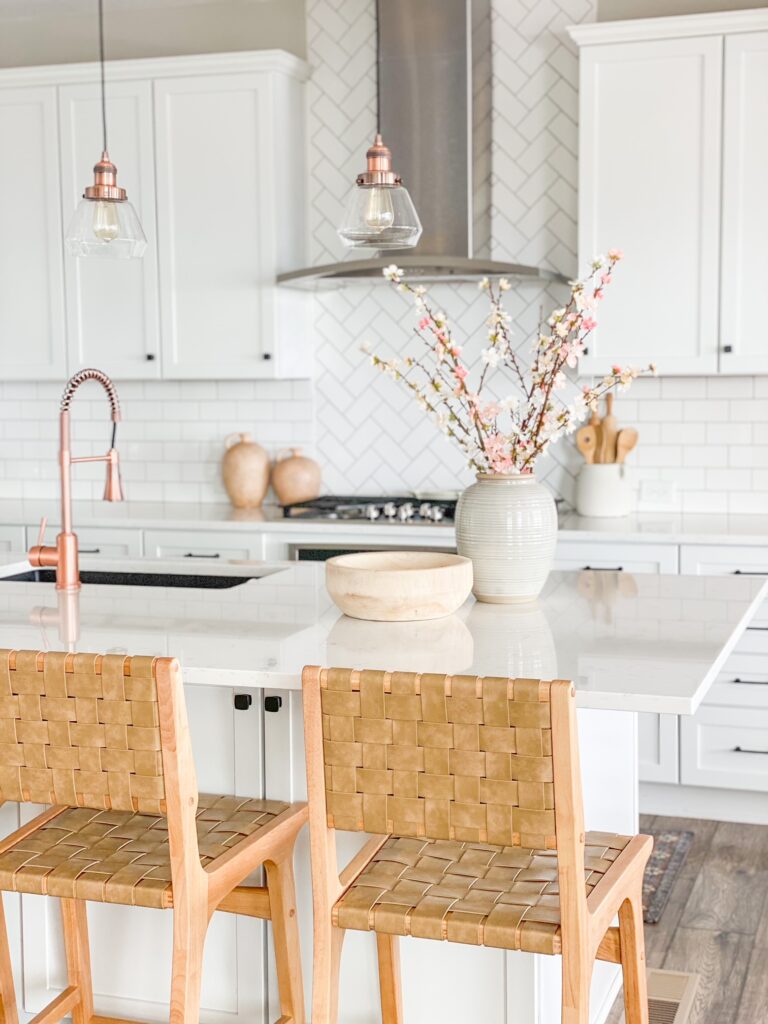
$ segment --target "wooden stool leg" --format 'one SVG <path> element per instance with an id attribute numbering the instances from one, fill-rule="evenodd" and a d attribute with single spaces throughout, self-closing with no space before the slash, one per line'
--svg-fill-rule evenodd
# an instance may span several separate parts
<path id="1" fill-rule="evenodd" d="M 80 995 L 79 1001 L 72 1009 L 72 1024 L 87 1024 L 93 1016 L 93 995 L 87 920 L 86 901 L 62 898 L 60 901 L 69 986 L 77 988 Z"/>
<path id="2" fill-rule="evenodd" d="M 292 854 L 293 848 L 281 861 L 265 862 L 272 925 L 276 967 L 282 1018 L 297 1024 L 305 1024 L 304 997 L 298 924 L 296 910 L 295 885 Z"/>
<path id="3" fill-rule="evenodd" d="M 318 921 L 316 918 L 314 932 L 313 981 L 311 1022 L 322 1022 L 322 1024 L 337 1024 L 338 1014 L 340 960 L 345 931 L 331 925 L 330 921 Z"/>
<path id="4" fill-rule="evenodd" d="M 204 944 L 209 918 L 206 906 L 199 902 L 185 901 L 173 909 L 173 956 L 171 990 L 170 1024 L 199 1024 L 200 993 L 201 987 Z"/>
<path id="5" fill-rule="evenodd" d="M 619 924 L 626 1024 L 648 1024 L 649 1016 L 642 902 L 642 892 L 639 888 L 632 897 L 624 902 L 619 911 Z"/>
<path id="6" fill-rule="evenodd" d="M 8 939 L 2 897 L 0 893 L 0 1024 L 18 1024 L 18 1015 Z"/>
<path id="7" fill-rule="evenodd" d="M 589 1010 L 590 990 L 593 962 L 586 957 L 583 949 L 576 949 L 570 956 L 564 952 L 562 959 L 562 972 L 563 976 L 562 995 L 562 1024 L 589 1024 L 590 1015 Z"/>
<path id="8" fill-rule="evenodd" d="M 398 935 L 376 934 L 377 945 L 379 976 L 382 1016 L 382 1024 L 403 1024 L 402 996 L 401 985 L 399 946 Z"/>

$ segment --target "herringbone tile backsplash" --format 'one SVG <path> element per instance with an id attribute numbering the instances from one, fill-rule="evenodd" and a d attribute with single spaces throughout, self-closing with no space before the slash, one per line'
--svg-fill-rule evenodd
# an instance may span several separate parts
<path id="1" fill-rule="evenodd" d="M 299 444 L 322 462 L 325 490 L 350 493 L 459 488 L 471 480 L 460 457 L 393 382 L 375 373 L 359 346 L 365 341 L 392 353 L 404 350 L 413 321 L 410 303 L 383 285 L 368 285 L 323 294 L 316 301 L 316 370 L 313 382 L 216 382 L 120 383 L 126 418 L 121 428 L 124 472 L 129 497 L 139 500 L 219 501 L 225 497 L 218 473 L 225 435 L 247 429 L 271 451 Z M 492 148 L 480 165 L 490 170 L 492 199 L 491 246 L 493 257 L 548 266 L 569 275 L 576 273 L 577 147 L 577 55 L 563 33 L 565 25 L 594 18 L 595 0 L 493 0 Z M 641 380 L 616 409 L 624 423 L 637 422 L 642 442 L 632 457 L 634 479 L 670 479 L 677 483 L 679 508 L 689 512 L 768 512 L 768 378 L 761 378 Z M 362 165 L 375 128 L 375 43 L 374 0 L 307 0 L 308 56 L 313 72 L 308 87 L 309 194 L 312 262 L 331 262 L 343 254 L 336 233 L 348 189 Z M 7 497 L 54 497 L 57 491 L 56 438 L 59 385 L 0 383 L 0 495 Z M 456 336 L 468 341 L 482 329 L 486 303 L 473 284 L 433 289 L 434 304 L 450 313 Z M 515 332 L 524 346 L 534 334 L 540 314 L 559 301 L 558 293 L 529 285 L 509 294 Z M 539 473 L 557 493 L 570 499 L 580 460 L 570 444 L 562 443 L 542 465 Z M 74 406 L 76 442 L 101 449 L 105 440 L 101 399 L 84 396 Z M 103 474 L 98 467 L 81 466 L 76 485 L 76 497 L 99 497 Z"/>

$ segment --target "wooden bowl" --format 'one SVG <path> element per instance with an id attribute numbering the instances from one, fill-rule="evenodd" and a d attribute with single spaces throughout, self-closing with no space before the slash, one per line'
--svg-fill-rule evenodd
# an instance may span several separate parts
<path id="1" fill-rule="evenodd" d="M 335 604 L 347 615 L 354 618 L 378 621 L 411 621 L 437 618 L 452 614 L 462 605 L 471 592 L 473 580 L 471 560 L 461 556 L 438 552 L 416 551 L 379 551 L 337 556 L 326 561 L 326 587 Z"/>

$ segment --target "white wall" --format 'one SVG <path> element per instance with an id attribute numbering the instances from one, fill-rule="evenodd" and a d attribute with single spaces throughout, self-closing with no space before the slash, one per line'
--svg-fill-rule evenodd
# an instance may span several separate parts
<path id="1" fill-rule="evenodd" d="M 305 0 L 105 0 L 105 41 L 109 59 L 121 59 L 258 49 L 281 48 L 303 57 L 305 53 Z M 98 53 L 96 0 L 0 0 L 0 68 L 96 60 Z"/>

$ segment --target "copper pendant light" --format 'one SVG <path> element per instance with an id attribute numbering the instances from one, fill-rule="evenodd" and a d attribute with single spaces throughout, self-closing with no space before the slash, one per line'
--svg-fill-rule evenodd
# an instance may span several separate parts
<path id="1" fill-rule="evenodd" d="M 132 205 L 128 200 L 126 190 L 117 185 L 117 169 L 110 159 L 107 144 L 103 0 L 97 0 L 98 12 L 102 134 L 103 140 L 101 159 L 94 165 L 94 183 L 86 187 L 67 231 L 65 242 L 68 253 L 78 257 L 98 257 L 116 259 L 129 259 L 143 256 L 147 243 L 140 221 Z"/>
<path id="2" fill-rule="evenodd" d="M 379 4 L 377 0 L 376 9 L 377 35 L 376 39 L 377 59 L 377 129 L 374 142 L 367 152 L 367 169 L 357 176 L 355 184 L 348 198 L 344 219 L 337 233 L 348 247 L 382 250 L 411 248 L 416 245 L 422 233 L 422 226 L 410 196 L 399 175 L 393 170 L 391 150 L 384 144 L 380 130 L 379 94 L 381 86 L 380 77 Z"/>

